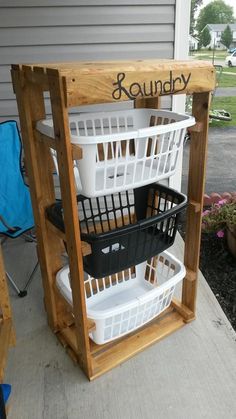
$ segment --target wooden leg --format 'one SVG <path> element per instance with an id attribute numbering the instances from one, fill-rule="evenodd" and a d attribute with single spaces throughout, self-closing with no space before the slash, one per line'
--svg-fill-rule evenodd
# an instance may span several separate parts
<path id="1" fill-rule="evenodd" d="M 36 228 L 38 253 L 44 287 L 45 299 L 45 305 L 48 317 L 48 321 L 50 326 L 53 330 L 57 330 L 59 326 L 58 315 L 58 308 L 53 289 L 55 281 L 56 272 L 62 267 L 62 262 L 60 257 L 61 249 L 61 242 L 55 235 L 49 234 L 46 224 L 45 215 L 45 208 L 55 201 L 50 154 L 49 149 L 43 144 L 39 146 L 35 135 L 34 128 L 36 121 L 45 118 L 45 113 L 43 93 L 38 86 L 25 82 L 23 69 L 12 70 L 12 77 L 17 100 L 21 126 L 22 137 L 24 146 L 24 150 L 27 163 L 30 189 Z"/>
<path id="2" fill-rule="evenodd" d="M 209 92 L 207 93 L 198 93 L 193 95 L 193 115 L 201 128 L 196 130 L 195 133 L 192 129 L 190 148 L 189 169 L 188 192 L 189 205 L 187 211 L 185 246 L 185 254 L 184 261 L 187 272 L 186 278 L 184 279 L 183 286 L 182 301 L 184 305 L 188 307 L 195 314 L 196 304 L 197 281 L 199 262 L 201 231 L 201 224 L 205 178 L 208 129 L 210 94 Z"/>
<path id="3" fill-rule="evenodd" d="M 15 332 L 13 327 L 12 318 L 12 313 L 11 309 L 6 277 L 5 272 L 3 258 L 1 249 L 0 245 L 0 384 L 3 380 L 4 370 L 6 363 L 8 351 L 10 346 L 15 344 Z"/>
<path id="4" fill-rule="evenodd" d="M 51 102 L 53 116 L 54 130 L 56 136 L 58 165 L 59 170 L 61 193 L 63 205 L 65 229 L 68 255 L 69 259 L 73 305 L 73 311 L 75 319 L 75 335 L 76 335 L 78 362 L 89 378 L 92 373 L 88 329 L 89 326 L 87 316 L 84 289 L 84 277 L 82 251 L 82 247 L 80 237 L 80 232 L 77 207 L 75 183 L 74 178 L 68 114 L 68 109 L 66 109 L 63 83 L 57 71 L 48 71 Z"/>

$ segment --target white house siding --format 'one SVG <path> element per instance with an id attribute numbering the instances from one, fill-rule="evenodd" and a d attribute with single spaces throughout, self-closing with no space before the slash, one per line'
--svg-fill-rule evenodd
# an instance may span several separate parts
<path id="1" fill-rule="evenodd" d="M 0 0 L 0 121 L 8 119 L 18 119 L 16 103 L 11 84 L 10 67 L 12 63 L 65 61 L 103 59 L 134 59 L 157 58 L 174 58 L 175 22 L 175 6 L 176 0 L 83 0 L 70 0 L 66 2 L 62 0 L 21 0 Z"/>

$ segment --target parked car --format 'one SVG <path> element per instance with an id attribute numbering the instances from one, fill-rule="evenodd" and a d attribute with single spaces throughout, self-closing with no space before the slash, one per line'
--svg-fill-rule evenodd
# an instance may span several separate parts
<path id="1" fill-rule="evenodd" d="M 234 48 L 232 48 L 228 49 L 228 53 L 233 54 L 236 50 L 235 46 Z"/>
<path id="2" fill-rule="evenodd" d="M 225 62 L 226 65 L 230 67 L 235 66 L 236 66 L 236 50 L 234 53 L 226 57 Z"/>

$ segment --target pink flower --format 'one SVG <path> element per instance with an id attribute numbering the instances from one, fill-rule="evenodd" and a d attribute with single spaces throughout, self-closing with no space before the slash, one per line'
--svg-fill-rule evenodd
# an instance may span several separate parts
<path id="1" fill-rule="evenodd" d="M 223 230 L 219 230 L 216 234 L 217 234 L 217 237 L 222 238 L 224 237 L 224 231 Z"/>
<path id="2" fill-rule="evenodd" d="M 223 199 L 219 201 L 218 202 L 218 203 L 220 206 L 226 204 L 227 204 L 228 200 L 227 202 L 227 199 Z"/>
<path id="3" fill-rule="evenodd" d="M 202 216 L 205 216 L 209 214 L 210 212 L 210 210 L 205 210 L 204 212 L 203 210 Z"/>

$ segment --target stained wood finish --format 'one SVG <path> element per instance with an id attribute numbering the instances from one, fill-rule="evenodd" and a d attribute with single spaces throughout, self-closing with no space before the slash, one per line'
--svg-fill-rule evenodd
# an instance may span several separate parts
<path id="1" fill-rule="evenodd" d="M 177 330 L 184 326 L 185 323 L 183 318 L 176 310 L 167 310 L 165 315 L 158 317 L 153 321 L 149 323 L 144 327 L 133 334 L 127 336 L 110 347 L 99 352 L 92 357 L 93 369 L 93 374 L 90 378 L 91 381 L 96 378 L 137 354 Z"/>
<path id="2" fill-rule="evenodd" d="M 4 267 L 3 254 L 2 256 L 1 244 L 0 247 L 0 315 L 1 315 L 3 319 L 7 319 L 12 318 L 12 313 L 10 303 L 9 294 L 8 292 L 7 281 Z"/>
<path id="3" fill-rule="evenodd" d="M 77 206 L 75 185 L 72 158 L 68 112 L 66 108 L 64 95 L 62 81 L 57 71 L 53 70 L 49 72 L 49 84 L 53 118 L 55 137 L 57 144 L 57 156 L 60 180 L 61 194 L 63 205 L 65 229 L 68 255 L 69 259 L 73 305 L 73 311 L 75 318 L 77 345 L 77 350 L 79 353 L 79 362 L 88 377 L 91 373 L 88 330 L 84 290 L 84 278 L 82 252 L 80 234 Z"/>
<path id="4" fill-rule="evenodd" d="M 129 359 L 150 346 L 182 327 L 187 322 L 179 312 L 180 311 L 173 308 L 169 308 L 157 318 L 142 328 L 135 332 L 122 338 L 103 345 L 97 345 L 92 341 L 90 341 L 90 347 L 92 357 L 91 360 L 93 368 L 93 372 L 89 379 L 92 380 L 99 377 L 99 376 L 117 366 L 122 362 Z M 78 352 L 76 338 L 76 329 L 73 325 L 70 327 L 64 328 L 57 336 L 62 345 L 73 353 L 73 360 L 78 362 Z M 89 330 L 93 329 L 94 325 L 90 322 Z"/>
<path id="5" fill-rule="evenodd" d="M 57 147 L 55 139 L 43 134 L 36 130 L 35 129 L 35 134 L 34 134 L 38 141 L 41 141 L 47 144 L 47 146 L 55 150 L 57 150 Z M 78 160 L 82 158 L 82 149 L 78 146 L 80 145 L 72 144 L 71 143 L 72 159 L 74 160 Z"/>
<path id="6" fill-rule="evenodd" d="M 59 72 L 64 84 L 64 92 L 67 106 L 73 106 L 126 100 L 147 97 L 153 97 L 172 94 L 191 94 L 195 92 L 206 92 L 213 91 L 215 87 L 215 72 L 213 67 L 209 62 L 199 61 L 147 60 L 139 60 L 135 61 L 114 61 L 65 63 L 29 64 L 28 68 L 32 68 L 34 72 L 29 72 L 25 75 L 27 79 L 34 82 L 40 82 L 44 89 L 48 91 L 48 86 L 47 69 L 54 69 Z M 27 66 L 23 66 L 23 70 L 27 70 Z"/>
<path id="7" fill-rule="evenodd" d="M 188 197 L 190 204 L 187 210 L 186 232 L 185 241 L 185 253 L 184 262 L 187 270 L 187 274 L 183 284 L 183 292 L 182 301 L 189 309 L 195 313 L 196 309 L 196 302 L 197 282 L 199 262 L 201 231 L 201 225 L 205 180 L 207 149 L 209 110 L 211 96 L 209 92 L 207 93 L 194 93 L 192 111 L 196 119 L 201 125 L 202 129 L 198 132 L 194 131 L 191 134 L 189 165 L 188 192 Z"/>
<path id="8" fill-rule="evenodd" d="M 10 341 L 12 326 L 12 320 L 10 319 L 6 319 L 3 321 L 0 320 L 0 383 L 3 381 L 5 365 L 6 365 L 7 358 L 8 352 L 10 345 Z"/>
<path id="9" fill-rule="evenodd" d="M 183 318 L 185 322 L 186 323 L 187 323 L 195 319 L 195 314 L 187 307 L 175 298 L 173 298 L 171 304 L 171 305 Z"/>
<path id="10" fill-rule="evenodd" d="M 50 231 L 55 235 L 57 235 L 62 241 L 66 242 L 66 237 L 65 233 L 64 233 L 56 227 L 48 220 L 46 220 L 46 223 L 49 230 Z M 91 246 L 87 243 L 83 241 L 81 241 L 81 248 L 83 256 L 87 256 L 87 255 L 91 254 Z"/>
<path id="11" fill-rule="evenodd" d="M 51 157 L 48 147 L 44 144 L 39 144 L 34 137 L 34 129 L 36 121 L 45 118 L 45 113 L 43 97 L 43 93 L 39 85 L 31 83 L 25 84 L 23 74 L 19 72 L 12 71 L 13 84 L 15 89 L 20 119 L 22 137 L 27 165 L 32 204 L 34 213 L 37 237 L 37 249 L 44 287 L 45 299 L 45 304 L 50 327 L 54 330 L 58 330 L 58 313 L 60 317 L 60 310 L 54 295 L 53 288 L 57 271 L 62 267 L 61 252 L 61 241 L 47 229 L 45 217 L 45 208 L 49 205 L 55 202 L 55 198 L 52 174 L 51 169 Z"/>
<path id="12" fill-rule="evenodd" d="M 12 318 L 12 314 L 6 278 L 3 259 L 1 245 L 0 246 L 0 382 L 3 382 L 4 370 L 6 363 L 8 351 L 11 345 L 15 344 L 15 335 Z"/>
<path id="13" fill-rule="evenodd" d="M 133 61 L 81 62 L 75 63 L 12 65 L 13 82 L 18 104 L 26 156 L 30 174 L 30 183 L 38 236 L 40 263 L 43 275 L 45 297 L 49 323 L 72 358 L 78 362 L 89 379 L 94 379 L 195 318 L 197 275 L 199 259 L 201 213 L 203 200 L 206 155 L 209 97 L 215 86 L 215 74 L 213 66 L 207 62 L 146 60 Z M 111 102 L 134 99 L 136 107 L 160 108 L 161 95 L 193 93 L 193 113 L 197 122 L 192 131 L 189 180 L 189 204 L 187 216 L 185 258 L 187 274 L 183 286 L 182 301 L 173 300 L 171 307 L 160 316 L 140 330 L 119 340 L 103 345 L 97 345 L 89 340 L 89 332 L 94 326 L 87 317 L 84 292 L 83 265 L 83 247 L 80 236 L 73 168 L 73 158 L 81 158 L 82 154 L 79 148 L 75 150 L 70 142 L 70 134 L 68 117 L 69 107 L 84 104 Z M 55 230 L 45 219 L 45 208 L 55 200 L 48 160 L 50 146 L 57 151 L 65 224 L 65 235 Z M 61 242 L 66 238 L 71 277 L 73 301 L 73 317 L 63 298 L 59 298 L 55 283 L 55 275 L 61 264 L 60 258 Z M 35 130 L 37 120 L 44 118 L 43 94 L 45 90 L 50 92 L 51 103 L 55 133 L 55 139 L 40 135 Z"/>
<path id="14" fill-rule="evenodd" d="M 200 69 L 197 65 L 192 67 L 187 63 L 175 63 L 173 67 L 170 63 L 166 64 L 147 62 L 137 62 L 133 65 L 126 63 L 119 65 L 115 64 L 105 69 L 98 66 L 98 71 L 95 73 L 88 68 L 87 74 L 82 73 L 78 70 L 74 70 L 73 74 L 69 76 L 65 69 L 61 70 L 62 76 L 65 80 L 65 92 L 68 106 L 84 105 L 89 104 L 91 100 L 96 103 L 136 99 L 137 97 L 162 96 L 173 94 L 185 93 L 189 94 L 195 91 L 205 91 L 214 90 L 215 86 L 212 67 L 202 65 Z"/>

